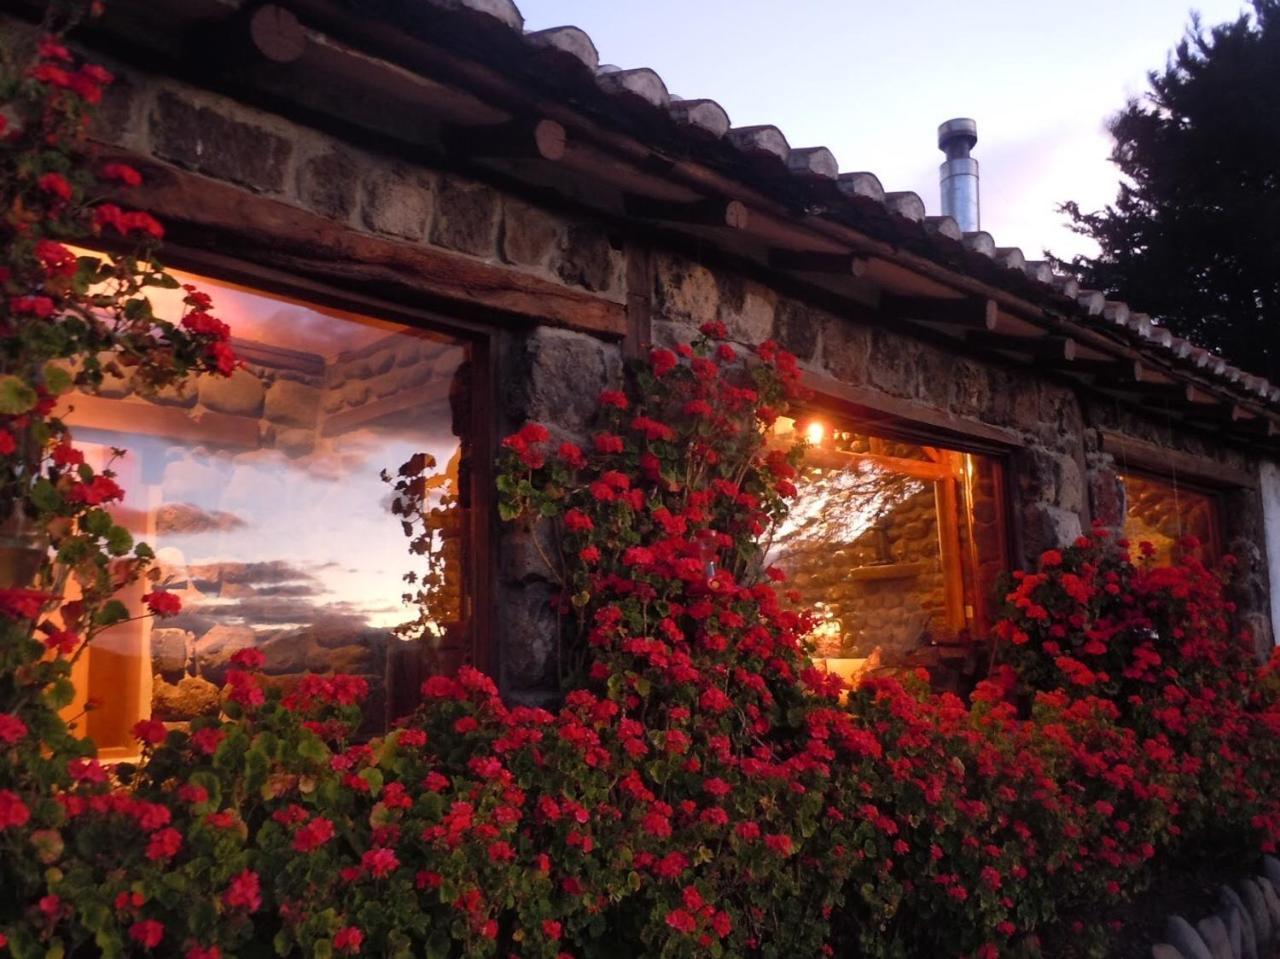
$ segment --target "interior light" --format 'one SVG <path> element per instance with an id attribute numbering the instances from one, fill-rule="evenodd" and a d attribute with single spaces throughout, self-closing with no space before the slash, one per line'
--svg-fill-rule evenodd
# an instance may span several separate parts
<path id="1" fill-rule="evenodd" d="M 817 446 L 821 445 L 825 436 L 826 430 L 824 424 L 816 420 L 809 422 L 805 429 L 806 440 L 810 445 Z"/>

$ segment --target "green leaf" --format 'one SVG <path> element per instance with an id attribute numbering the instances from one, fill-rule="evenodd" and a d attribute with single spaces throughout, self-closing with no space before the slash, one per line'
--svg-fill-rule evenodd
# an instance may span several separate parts
<path id="1" fill-rule="evenodd" d="M 94 616 L 94 624 L 101 627 L 110 626 L 129 619 L 129 612 L 123 603 L 118 600 L 112 599 L 105 603 L 101 609 Z"/>
<path id="2" fill-rule="evenodd" d="M 133 547 L 133 536 L 125 527 L 113 525 L 107 534 L 106 541 L 108 551 L 114 556 L 122 556 L 130 552 Z"/>
<path id="3" fill-rule="evenodd" d="M 74 379 L 71 373 L 62 365 L 52 362 L 45 364 L 43 373 L 45 388 L 54 395 L 61 395 L 71 390 L 74 384 Z"/>
<path id="4" fill-rule="evenodd" d="M 0 414 L 13 416 L 20 415 L 29 411 L 35 407 L 38 401 L 38 397 L 34 389 L 20 377 L 12 374 L 0 375 Z"/>

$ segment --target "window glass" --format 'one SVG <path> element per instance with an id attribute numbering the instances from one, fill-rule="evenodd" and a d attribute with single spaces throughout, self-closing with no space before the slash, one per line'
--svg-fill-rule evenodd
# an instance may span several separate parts
<path id="1" fill-rule="evenodd" d="M 1184 537 L 1191 536 L 1199 541 L 1198 555 L 1205 562 L 1219 553 L 1217 507 L 1213 496 L 1169 482 L 1142 475 L 1126 473 L 1120 477 L 1124 487 L 1126 505 L 1125 536 L 1136 551 L 1142 543 L 1151 543 L 1154 561 L 1161 565 L 1171 563 L 1175 545 Z"/>
<path id="2" fill-rule="evenodd" d="M 369 681 L 371 693 L 364 707 L 371 730 L 407 709 L 425 671 L 454 666 L 466 647 L 469 449 L 466 434 L 470 347 L 466 341 L 214 281 L 178 275 L 212 294 L 218 316 L 229 324 L 244 367 L 229 378 L 203 377 L 186 387 L 148 400 L 129 393 L 122 380 L 109 378 L 99 396 L 72 395 L 68 419 L 81 446 L 103 467 L 116 447 L 128 451 L 113 463 L 127 492 L 116 519 L 156 547 L 160 571 L 183 602 L 183 613 L 171 619 L 133 623 L 105 632 L 76 669 L 80 708 L 90 697 L 101 704 L 87 714 L 87 731 L 110 756 L 131 752 L 129 728 L 147 714 L 175 724 L 217 709 L 217 694 L 235 650 L 252 645 L 263 651 L 271 681 L 287 685 L 306 671 L 355 673 Z M 411 555 L 393 491 L 380 474 L 394 474 L 417 453 L 434 459 L 423 491 L 433 529 L 425 555 Z M 430 563 L 430 643 L 408 642 L 392 630 L 415 615 L 403 602 L 406 572 L 422 576 Z M 180 316 L 179 290 L 151 296 L 159 314 Z"/>
<path id="3" fill-rule="evenodd" d="M 914 444 L 861 432 L 856 425 L 825 417 L 779 421 L 775 428 L 779 444 L 789 444 L 798 429 L 810 443 L 791 514 L 775 535 L 769 558 L 788 572 L 805 605 L 816 609 L 822 619 L 814 635 L 816 653 L 838 672 L 856 671 L 869 661 L 885 665 L 927 664 L 929 646 L 956 646 L 986 633 L 992 590 L 1007 564 L 1001 469 L 995 459 L 936 446 Z"/>

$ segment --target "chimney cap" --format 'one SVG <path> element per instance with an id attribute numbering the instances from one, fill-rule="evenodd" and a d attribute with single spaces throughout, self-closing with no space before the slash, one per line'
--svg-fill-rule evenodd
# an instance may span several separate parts
<path id="1" fill-rule="evenodd" d="M 968 149 L 972 149 L 978 140 L 976 121 L 970 118 L 953 118 L 942 123 L 938 128 L 938 148 L 948 153 L 948 144 L 957 140 L 964 141 L 966 149 L 962 155 L 967 155 Z"/>

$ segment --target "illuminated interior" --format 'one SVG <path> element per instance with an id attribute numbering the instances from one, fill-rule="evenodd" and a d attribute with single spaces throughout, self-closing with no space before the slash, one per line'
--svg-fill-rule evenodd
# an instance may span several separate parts
<path id="1" fill-rule="evenodd" d="M 822 619 L 812 636 L 815 655 L 825 660 L 831 670 L 851 679 L 875 665 L 896 666 L 927 663 L 930 647 L 962 645 L 986 633 L 995 582 L 1007 565 L 1002 473 L 998 461 L 985 456 L 875 436 L 826 415 L 776 422 L 774 438 L 780 446 L 789 446 L 799 433 L 809 444 L 791 515 L 774 535 L 768 558 L 786 570 L 804 605 L 817 610 Z"/>
<path id="2" fill-rule="evenodd" d="M 80 445 L 103 467 L 113 446 L 129 451 L 114 464 L 128 495 L 115 517 L 156 548 L 160 570 L 185 607 L 174 619 L 133 623 L 104 632 L 77 666 L 77 698 L 67 715 L 79 715 L 90 698 L 98 703 L 82 722 L 108 758 L 124 758 L 134 750 L 128 729 L 146 715 L 177 724 L 217 709 L 218 691 L 235 650 L 253 645 L 266 654 L 265 674 L 285 686 L 307 671 L 356 673 L 368 679 L 372 692 L 364 706 L 370 729 L 405 709 L 419 674 L 461 657 L 466 615 L 466 486 L 469 452 L 465 436 L 470 346 L 456 338 L 333 310 L 205 278 L 176 275 L 212 294 L 217 315 L 229 324 L 246 367 L 229 378 L 201 377 L 184 389 L 144 400 L 121 380 L 109 379 L 99 396 L 72 394 L 67 415 Z M 406 572 L 423 573 L 423 557 L 410 556 L 389 486 L 381 478 L 421 451 L 439 464 L 428 485 L 433 523 L 432 644 L 406 643 L 392 629 L 412 616 L 402 601 Z M 180 317 L 180 290 L 152 293 L 157 314 Z"/>
<path id="3" fill-rule="evenodd" d="M 1163 565 L 1171 563 L 1175 546 L 1182 537 L 1193 536 L 1201 542 L 1197 555 L 1203 560 L 1209 560 L 1220 553 L 1218 538 L 1217 506 L 1212 496 L 1170 482 L 1125 472 L 1120 478 L 1125 490 L 1126 512 L 1124 532 L 1136 554 L 1140 543 L 1149 542 L 1154 549 L 1153 562 Z"/>

